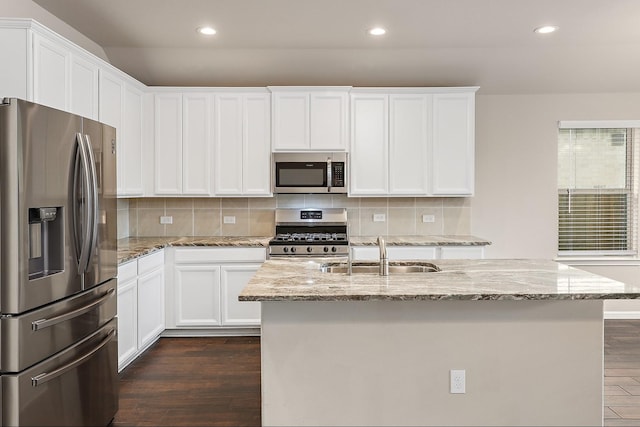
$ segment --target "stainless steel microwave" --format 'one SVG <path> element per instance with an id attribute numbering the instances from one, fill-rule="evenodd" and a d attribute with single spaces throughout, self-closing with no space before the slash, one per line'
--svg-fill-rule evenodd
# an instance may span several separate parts
<path id="1" fill-rule="evenodd" d="M 274 153 L 273 178 L 273 193 L 347 193 L 348 186 L 347 159 L 347 153 L 342 152 L 326 153 L 301 153 Z"/>

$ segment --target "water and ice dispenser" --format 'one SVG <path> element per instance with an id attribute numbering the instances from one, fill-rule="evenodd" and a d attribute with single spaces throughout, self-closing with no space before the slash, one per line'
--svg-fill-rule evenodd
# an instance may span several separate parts
<path id="1" fill-rule="evenodd" d="M 47 276 L 63 271 L 64 267 L 64 235 L 62 207 L 37 207 L 39 208 L 28 208 L 29 234 L 28 252 L 29 258 L 29 279 L 32 280 Z"/>

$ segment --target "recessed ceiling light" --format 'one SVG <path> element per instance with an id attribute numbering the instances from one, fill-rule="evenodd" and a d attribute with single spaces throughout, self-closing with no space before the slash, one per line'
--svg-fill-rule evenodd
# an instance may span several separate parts
<path id="1" fill-rule="evenodd" d="M 201 27 L 197 28 L 197 32 L 202 35 L 214 35 L 218 32 L 213 28 L 208 26 L 203 26 L 205 27 Z"/>
<path id="2" fill-rule="evenodd" d="M 547 25 L 549 26 L 542 26 L 534 29 L 534 32 L 540 34 L 547 34 L 552 33 L 558 30 L 558 28 L 557 26 L 553 26 Z"/>
<path id="3" fill-rule="evenodd" d="M 386 34 L 386 29 L 385 29 L 381 27 L 376 27 L 368 30 L 368 33 L 371 35 L 376 36 L 380 36 Z"/>

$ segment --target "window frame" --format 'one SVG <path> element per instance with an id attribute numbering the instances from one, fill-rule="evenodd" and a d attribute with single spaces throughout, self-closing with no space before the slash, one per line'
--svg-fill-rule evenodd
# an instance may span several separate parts
<path id="1" fill-rule="evenodd" d="M 570 121 L 558 121 L 558 130 L 565 129 L 595 129 L 620 128 L 633 129 L 636 134 L 633 142 L 635 146 L 631 149 L 633 153 L 632 164 L 626 166 L 632 169 L 630 173 L 632 182 L 630 188 L 625 187 L 624 191 L 631 192 L 632 204 L 631 218 L 627 218 L 631 225 L 628 250 L 560 250 L 560 194 L 563 190 L 556 184 L 556 206 L 558 210 L 556 215 L 557 223 L 556 229 L 557 233 L 556 246 L 557 244 L 557 259 L 586 260 L 611 259 L 624 260 L 638 260 L 638 230 L 640 226 L 639 216 L 640 204 L 638 198 L 639 187 L 638 180 L 640 173 L 638 154 L 640 147 L 640 120 L 605 120 L 583 121 L 570 120 Z M 559 161 L 559 145 L 556 150 L 556 160 Z M 580 189 L 576 192 L 588 191 Z M 560 142 L 558 137 L 556 143 Z M 556 168 L 558 171 L 559 163 Z"/>

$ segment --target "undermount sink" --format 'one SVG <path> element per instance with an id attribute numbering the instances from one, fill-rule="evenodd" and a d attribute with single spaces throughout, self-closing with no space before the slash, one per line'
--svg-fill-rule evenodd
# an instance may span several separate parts
<path id="1" fill-rule="evenodd" d="M 389 262 L 389 274 L 423 273 L 437 272 L 441 271 L 439 267 L 433 263 L 423 262 L 414 263 L 402 262 Z M 352 264 L 352 274 L 379 274 L 379 264 L 376 262 L 370 262 L 364 263 L 361 262 Z M 348 273 L 348 265 L 343 263 L 328 263 L 320 266 L 320 271 L 324 273 Z"/>

